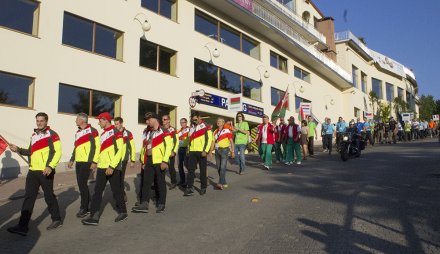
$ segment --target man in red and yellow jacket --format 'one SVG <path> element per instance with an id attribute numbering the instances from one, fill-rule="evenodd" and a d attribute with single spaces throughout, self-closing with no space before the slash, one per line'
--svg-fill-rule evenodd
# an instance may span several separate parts
<path id="1" fill-rule="evenodd" d="M 166 196 L 165 170 L 169 167 L 169 162 L 173 147 L 173 142 L 170 134 L 166 129 L 161 127 L 159 123 L 159 118 L 156 113 L 147 112 L 144 117 L 149 127 L 146 131 L 142 151 L 143 159 L 142 159 L 144 167 L 143 170 L 142 192 L 139 203 L 132 208 L 132 212 L 141 213 L 148 213 L 151 188 L 154 181 L 157 185 L 155 189 L 156 193 L 157 207 L 156 213 L 160 213 L 165 210 Z"/>
<path id="2" fill-rule="evenodd" d="M 175 167 L 175 160 L 179 147 L 179 141 L 178 143 L 179 138 L 176 129 L 170 125 L 170 117 L 169 115 L 165 115 L 163 116 L 162 117 L 162 122 L 163 126 L 169 133 L 171 137 L 172 141 L 172 151 L 170 157 L 169 166 L 169 170 L 171 181 L 171 185 L 169 189 L 171 190 L 177 187 L 177 179 Z"/>
<path id="3" fill-rule="evenodd" d="M 88 123 L 88 115 L 84 113 L 79 113 L 76 118 L 76 122 L 78 129 L 75 135 L 74 149 L 68 166 L 69 168 L 73 168 L 73 163 L 76 162 L 75 167 L 78 187 L 80 191 L 81 203 L 79 212 L 75 215 L 79 218 L 83 218 L 88 214 L 89 210 L 90 197 L 88 185 L 88 180 L 92 171 L 96 169 L 100 148 L 99 132 Z"/>
<path id="4" fill-rule="evenodd" d="M 129 160 L 130 160 L 130 167 L 132 168 L 134 167 L 136 150 L 135 149 L 135 145 L 132 133 L 124 127 L 124 122 L 123 118 L 117 116 L 114 120 L 115 126 L 122 134 L 123 138 L 122 155 L 122 177 L 121 182 L 124 194 L 124 199 L 126 203 L 127 201 L 127 197 L 125 191 L 124 184 L 127 165 Z"/>
<path id="5" fill-rule="evenodd" d="M 211 127 L 202 121 L 198 112 L 193 112 L 191 115 L 192 124 L 189 135 L 190 136 L 188 158 L 188 171 L 187 186 L 184 193 L 184 196 L 192 196 L 194 192 L 193 187 L 195 175 L 195 171 L 198 163 L 200 172 L 200 178 L 201 186 L 200 195 L 206 194 L 207 182 L 207 155 L 210 150 L 213 137 Z"/>
<path id="6" fill-rule="evenodd" d="M 189 141 L 189 135 L 190 129 L 188 126 L 187 119 L 185 118 L 181 118 L 180 121 L 181 128 L 177 133 L 179 141 L 178 156 L 178 167 L 180 179 L 179 185 L 184 186 L 186 181 L 184 180 L 186 179 L 185 175 L 184 166 L 187 167 L 187 152 Z"/>
<path id="7" fill-rule="evenodd" d="M 24 155 L 29 156 L 29 171 L 26 178 L 25 195 L 21 212 L 21 216 L 18 225 L 7 229 L 11 233 L 19 234 L 24 236 L 27 235 L 29 222 L 31 217 L 40 186 L 42 187 L 46 203 L 53 222 L 47 228 L 47 230 L 52 230 L 62 226 L 62 221 L 57 200 L 53 190 L 53 185 L 55 169 L 61 157 L 61 143 L 58 134 L 47 126 L 48 122 L 48 114 L 41 112 L 36 115 L 36 123 L 37 127 L 32 135 L 29 148 L 18 148 L 15 144 L 10 144 L 10 149 L 14 152 Z"/>
<path id="8" fill-rule="evenodd" d="M 112 117 L 107 111 L 98 116 L 100 127 L 104 130 L 100 137 L 101 144 L 99 157 L 97 165 L 95 191 L 92 200 L 90 212 L 90 217 L 81 221 L 85 225 L 99 225 L 99 212 L 101 204 L 103 192 L 108 180 L 110 183 L 111 189 L 116 202 L 116 206 L 118 210 L 118 215 L 115 220 L 116 223 L 124 220 L 128 217 L 124 197 L 123 190 L 121 185 L 122 173 L 122 167 L 121 163 L 122 159 L 122 152 L 123 140 L 122 133 L 117 130 L 111 123 Z"/>

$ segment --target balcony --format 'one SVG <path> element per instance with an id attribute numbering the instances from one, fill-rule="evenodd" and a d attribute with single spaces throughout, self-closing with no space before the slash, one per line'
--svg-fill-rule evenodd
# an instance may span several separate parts
<path id="1" fill-rule="evenodd" d="M 358 53 L 368 61 L 373 60 L 373 56 L 369 48 L 365 46 L 365 44 L 360 41 L 351 31 L 347 30 L 342 32 L 335 33 L 334 37 L 336 43 L 341 42 L 348 42 L 357 52 Z"/>
<path id="2" fill-rule="evenodd" d="M 315 27 L 304 20 L 293 11 L 276 0 L 259 0 L 259 4 L 255 0 L 252 5 L 260 5 L 266 9 L 274 11 L 274 13 L 279 14 L 280 18 L 295 29 L 299 33 L 310 42 L 313 43 L 317 42 L 322 43 L 322 47 L 326 45 L 326 37 L 318 31 Z"/>

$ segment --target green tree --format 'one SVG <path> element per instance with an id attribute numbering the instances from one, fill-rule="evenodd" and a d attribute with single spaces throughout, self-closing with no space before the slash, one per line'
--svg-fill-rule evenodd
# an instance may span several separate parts
<path id="1" fill-rule="evenodd" d="M 387 122 L 391 114 L 391 103 L 387 103 L 387 102 L 384 103 L 380 101 L 378 103 L 378 114 L 380 118 L 383 122 Z"/>
<path id="2" fill-rule="evenodd" d="M 437 106 L 433 96 L 431 95 L 422 95 L 419 99 L 419 115 L 420 119 L 431 119 L 433 114 L 435 114 L 437 110 Z"/>
<path id="3" fill-rule="evenodd" d="M 371 106 L 373 110 L 373 114 L 375 115 L 377 113 L 376 108 L 377 105 L 378 107 L 379 100 L 378 96 L 374 91 L 370 91 L 368 95 L 370 103 L 370 107 Z"/>
<path id="4" fill-rule="evenodd" d="M 393 101 L 393 108 L 396 113 L 399 112 L 406 112 L 408 110 L 409 106 L 407 102 L 405 102 L 403 98 L 399 97 L 395 97 Z"/>

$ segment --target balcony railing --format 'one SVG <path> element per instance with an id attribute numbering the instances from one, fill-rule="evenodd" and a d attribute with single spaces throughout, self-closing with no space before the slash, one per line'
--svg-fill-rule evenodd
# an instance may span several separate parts
<path id="1" fill-rule="evenodd" d="M 307 31 L 315 37 L 325 44 L 326 42 L 326 37 L 321 33 L 312 25 L 310 24 L 299 16 L 292 10 L 288 8 L 278 1 L 276 0 L 261 0 L 269 4 L 283 14 L 288 17 L 298 25 Z M 256 4 L 254 1 L 254 5 Z"/>
<path id="2" fill-rule="evenodd" d="M 352 32 L 347 30 L 348 31 L 346 31 L 335 33 L 334 38 L 335 36 L 335 41 L 340 41 L 351 40 L 360 48 L 369 56 L 372 58 L 373 58 L 373 56 L 369 48 L 365 46 L 365 44 L 360 41 Z"/>
<path id="3" fill-rule="evenodd" d="M 253 2 L 252 13 L 258 17 L 271 25 L 276 29 L 287 36 L 295 41 L 299 45 L 308 52 L 342 77 L 347 81 L 351 83 L 352 81 L 352 77 L 350 73 L 346 71 L 341 67 L 331 60 L 324 54 L 318 50 L 294 30 L 294 29 L 279 18 L 256 2 Z"/>

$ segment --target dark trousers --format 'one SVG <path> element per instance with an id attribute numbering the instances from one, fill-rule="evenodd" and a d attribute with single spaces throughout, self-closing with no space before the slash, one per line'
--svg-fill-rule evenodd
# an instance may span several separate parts
<path id="1" fill-rule="evenodd" d="M 187 148 L 185 147 L 180 147 L 178 151 L 178 167 L 180 179 L 180 183 L 183 184 L 185 184 L 185 176 L 184 165 L 187 166 L 187 155 L 186 157 Z"/>
<path id="2" fill-rule="evenodd" d="M 113 197 L 115 200 L 118 213 L 127 213 L 125 202 L 124 200 L 123 187 L 121 184 L 122 170 L 115 169 L 112 175 L 108 176 L 105 173 L 106 169 L 102 168 L 98 168 L 96 172 L 96 176 L 95 191 L 92 199 L 91 208 L 91 214 L 93 215 L 99 211 L 101 206 L 103 192 L 104 192 L 107 182 L 110 182 L 111 189 L 113 193 Z"/>
<path id="3" fill-rule="evenodd" d="M 91 168 L 91 163 L 87 162 L 76 162 L 75 166 L 76 170 L 77 183 L 79 188 L 80 193 L 81 201 L 80 209 L 89 210 L 90 196 L 88 185 L 88 180 L 90 176 L 91 171 L 90 166 Z"/>
<path id="4" fill-rule="evenodd" d="M 42 187 L 44 194 L 45 201 L 48 207 L 49 212 L 53 221 L 61 220 L 58 203 L 55 195 L 53 190 L 54 172 L 53 172 L 48 176 L 43 175 L 43 171 L 35 170 L 29 170 L 26 179 L 25 191 L 25 195 L 22 207 L 19 223 L 21 226 L 28 227 L 28 226 L 33 210 L 40 186 Z"/>
<path id="5" fill-rule="evenodd" d="M 166 196 L 167 192 L 165 178 L 165 170 L 161 170 L 160 164 L 152 164 L 152 156 L 149 156 L 143 170 L 144 177 L 142 183 L 142 189 L 141 187 L 142 192 L 141 199 L 140 198 L 141 203 L 145 202 L 149 202 L 151 197 L 151 187 L 154 181 L 156 196 L 157 204 L 161 204 L 165 205 L 166 201 Z"/>
<path id="6" fill-rule="evenodd" d="M 325 134 L 323 138 L 323 142 L 325 147 L 329 150 L 329 153 L 333 152 L 332 151 L 332 147 L 333 135 L 331 134 Z"/>
<path id="7" fill-rule="evenodd" d="M 171 182 L 173 184 L 177 184 L 177 179 L 175 165 L 175 156 L 169 158 L 169 168 L 168 168 L 170 176 Z"/>
<path id="8" fill-rule="evenodd" d="M 201 189 L 206 189 L 207 187 L 207 160 L 206 156 L 202 158 L 202 152 L 189 152 L 188 165 L 188 173 L 187 186 L 188 188 L 192 188 L 194 183 L 195 175 L 195 171 L 197 167 L 197 163 L 198 164 L 200 171 L 200 175 Z"/>
<path id="9" fill-rule="evenodd" d="M 309 155 L 313 155 L 314 153 L 314 137 L 312 136 L 310 137 L 308 137 L 308 149 Z"/>
<path id="10" fill-rule="evenodd" d="M 371 131 L 367 131 L 366 134 L 366 140 L 368 140 L 371 145 L 374 145 L 374 140 L 372 136 Z"/>
<path id="11" fill-rule="evenodd" d="M 125 176 L 128 163 L 128 161 L 122 161 L 122 167 L 121 180 L 121 184 L 122 190 L 124 194 L 124 196 L 126 195 L 125 192 Z"/>

